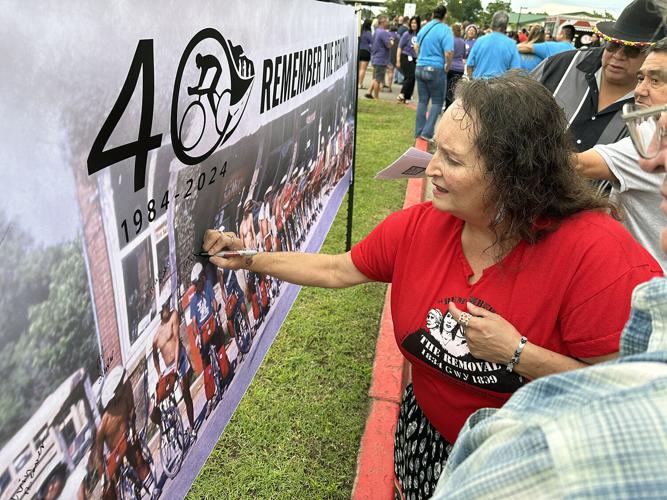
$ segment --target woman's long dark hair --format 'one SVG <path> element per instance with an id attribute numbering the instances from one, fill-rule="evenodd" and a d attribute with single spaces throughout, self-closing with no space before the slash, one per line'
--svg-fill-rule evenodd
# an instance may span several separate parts
<path id="1" fill-rule="evenodd" d="M 463 82 L 456 87 L 456 97 L 460 102 L 465 113 L 471 120 L 475 145 L 484 163 L 484 170 L 491 187 L 487 195 L 487 205 L 498 213 L 490 227 L 496 234 L 501 249 L 521 239 L 533 244 L 547 233 L 555 230 L 563 219 L 586 210 L 607 210 L 616 215 L 616 209 L 605 199 L 597 195 L 589 183 L 574 170 L 573 143 L 565 116 L 552 95 L 542 84 L 527 76 L 511 72 L 501 77 Z"/>
<path id="2" fill-rule="evenodd" d="M 361 31 L 372 31 L 372 20 L 370 19 L 365 19 L 362 24 L 361 29 Z"/>
<path id="3" fill-rule="evenodd" d="M 408 24 L 408 28 L 410 33 L 417 34 L 421 28 L 421 21 L 420 16 L 414 16 L 412 17 L 411 17 Z M 414 32 L 411 28 L 412 22 L 413 20 L 416 21 L 417 27 L 417 28 Z"/>

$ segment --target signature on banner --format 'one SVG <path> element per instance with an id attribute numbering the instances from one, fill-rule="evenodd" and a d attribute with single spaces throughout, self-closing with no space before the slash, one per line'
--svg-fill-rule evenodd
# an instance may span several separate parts
<path id="1" fill-rule="evenodd" d="M 42 454 L 44 449 L 44 444 L 42 443 L 37 450 L 37 455 L 34 461 L 32 468 L 26 470 L 21 480 L 17 489 L 12 497 L 11 496 L 12 500 L 17 500 L 23 498 L 28 495 L 33 482 L 34 477 L 36 469 L 40 462 L 42 458 Z"/>

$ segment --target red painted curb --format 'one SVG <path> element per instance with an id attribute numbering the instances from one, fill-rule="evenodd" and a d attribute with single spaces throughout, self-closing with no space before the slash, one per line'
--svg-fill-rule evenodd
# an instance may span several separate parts
<path id="1" fill-rule="evenodd" d="M 373 399 L 366 427 L 361 441 L 357 472 L 352 498 L 356 500 L 362 500 L 393 499 L 393 439 L 399 408 L 397 403 Z"/>
<path id="2" fill-rule="evenodd" d="M 400 404 L 403 374 L 405 361 L 398 348 L 394 339 L 390 303 L 391 286 L 389 286 L 386 294 L 376 348 L 371 385 L 369 395 L 372 399 L 381 400 Z"/>
<path id="3" fill-rule="evenodd" d="M 399 351 L 395 341 L 391 316 L 390 297 L 391 287 L 388 288 L 384 304 L 373 369 L 372 379 L 369 395 L 371 399 L 371 407 L 364 432 L 361 440 L 357 463 L 357 469 L 352 496 L 353 500 L 380 499 L 393 499 L 393 440 L 402 392 L 406 383 L 408 371 L 408 363 Z M 424 183 L 424 179 L 410 179 L 408 183 L 403 207 L 411 206 L 421 201 Z"/>

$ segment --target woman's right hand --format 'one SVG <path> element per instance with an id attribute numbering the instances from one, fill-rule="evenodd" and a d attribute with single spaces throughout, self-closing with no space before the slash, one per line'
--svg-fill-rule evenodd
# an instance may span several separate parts
<path id="1" fill-rule="evenodd" d="M 227 250 L 240 250 L 244 248 L 242 240 L 233 232 L 223 232 L 218 230 L 208 229 L 205 233 L 202 245 L 202 249 L 212 255 Z M 253 258 L 240 256 L 234 257 L 224 258 L 217 256 L 209 257 L 210 262 L 220 268 L 236 270 L 243 268 L 247 268 L 251 262 Z"/>

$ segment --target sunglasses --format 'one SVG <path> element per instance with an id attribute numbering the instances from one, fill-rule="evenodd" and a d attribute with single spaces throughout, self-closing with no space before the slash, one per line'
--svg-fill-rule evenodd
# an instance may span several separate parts
<path id="1" fill-rule="evenodd" d="M 641 108 L 633 104 L 624 104 L 623 109 L 622 120 L 626 123 L 632 142 L 640 156 L 646 159 L 651 159 L 656 157 L 660 151 L 661 147 L 662 139 L 667 136 L 667 130 L 659 123 L 662 113 L 667 112 L 667 105 L 655 106 L 648 108 Z"/>
<path id="2" fill-rule="evenodd" d="M 628 46 L 621 43 L 615 42 L 608 42 L 605 47 L 605 50 L 611 53 L 615 53 L 622 48 L 626 56 L 633 59 L 638 57 L 639 55 L 648 51 L 649 46 L 642 47 L 634 46 Z"/>

